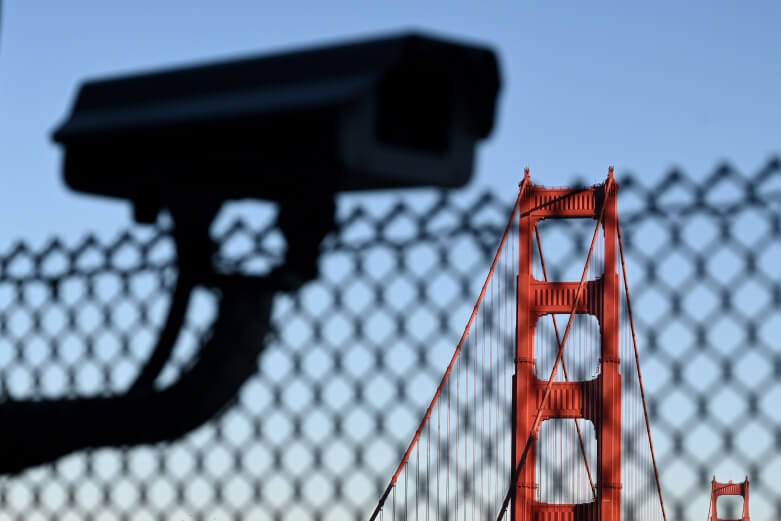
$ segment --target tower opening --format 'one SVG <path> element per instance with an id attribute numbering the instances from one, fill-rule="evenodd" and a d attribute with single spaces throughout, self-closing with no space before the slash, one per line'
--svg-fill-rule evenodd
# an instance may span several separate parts
<path id="1" fill-rule="evenodd" d="M 579 504 L 592 502 L 594 497 L 586 465 L 588 461 L 588 469 L 597 469 L 597 441 L 593 423 L 587 419 L 553 418 L 542 422 L 537 440 L 537 501 L 550 504 Z M 592 471 L 593 486 L 598 486 L 597 477 Z M 577 427 L 580 427 L 581 437 L 578 436 Z"/>

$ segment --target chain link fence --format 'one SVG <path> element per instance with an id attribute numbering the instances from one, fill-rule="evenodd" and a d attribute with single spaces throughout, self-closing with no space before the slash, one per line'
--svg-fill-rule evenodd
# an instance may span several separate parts
<path id="1" fill-rule="evenodd" d="M 467 320 L 510 211 L 510 194 L 485 193 L 467 201 L 444 194 L 404 199 L 383 207 L 358 206 L 340 217 L 340 232 L 325 242 L 319 278 L 293 295 L 276 296 L 273 313 L 274 334 L 258 362 L 257 372 L 223 414 L 175 443 L 124 449 L 107 448 L 78 453 L 0 480 L 0 520 L 309 520 L 366 519 L 415 429 Z M 781 518 L 781 163 L 775 160 L 750 176 L 723 165 L 700 182 L 675 171 L 651 185 L 632 175 L 621 176 L 619 206 L 655 444 L 670 519 L 699 519 L 707 514 L 711 478 L 742 480 L 747 473 L 752 481 L 751 510 L 755 520 Z M 53 241 L 35 251 L 22 242 L 0 254 L 0 406 L 10 400 L 103 395 L 125 391 L 149 355 L 166 313 L 176 273 L 173 242 L 165 225 L 155 229 L 133 229 L 108 242 L 90 236 L 76 245 Z M 224 263 L 241 270 L 262 272 L 279 261 L 284 242 L 274 227 L 238 220 L 218 230 Z M 217 295 L 201 289 L 191 303 L 185 328 L 157 385 L 169 385 L 192 360 L 215 315 Z M 589 231 L 575 221 L 546 227 L 546 254 L 554 280 L 572 279 L 582 268 Z"/>

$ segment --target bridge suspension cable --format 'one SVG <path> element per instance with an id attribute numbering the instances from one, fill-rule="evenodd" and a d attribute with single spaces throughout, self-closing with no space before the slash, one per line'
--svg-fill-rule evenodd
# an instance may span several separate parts
<path id="1" fill-rule="evenodd" d="M 527 170 L 482 289 L 444 374 L 423 417 L 368 521 L 389 517 L 406 521 L 503 519 L 512 511 L 512 521 L 528 521 L 530 509 L 541 514 L 540 520 L 554 519 L 560 512 L 572 512 L 574 521 L 590 519 L 599 511 L 603 520 L 667 521 L 651 432 L 630 298 L 623 242 L 615 204 L 618 189 L 611 170 L 605 184 L 585 189 L 546 189 L 532 184 Z M 590 215 L 596 222 L 579 282 L 551 282 L 537 221 Z M 536 295 L 519 291 L 522 271 L 534 270 Z M 536 321 L 530 337 L 521 335 L 520 319 L 527 308 Z M 534 367 L 532 380 L 524 375 L 526 387 L 519 387 L 519 368 Z M 523 337 L 535 345 L 528 359 L 518 350 Z M 616 506 L 603 506 L 602 495 L 607 493 Z M 567 322 L 562 335 L 558 320 L 565 317 Z M 603 374 L 605 363 L 612 364 L 608 375 Z M 606 400 L 618 400 L 606 409 Z M 534 305 L 528 298 L 543 299 Z M 649 492 L 655 488 L 656 502 Z M 519 241 L 508 240 L 517 234 Z"/>

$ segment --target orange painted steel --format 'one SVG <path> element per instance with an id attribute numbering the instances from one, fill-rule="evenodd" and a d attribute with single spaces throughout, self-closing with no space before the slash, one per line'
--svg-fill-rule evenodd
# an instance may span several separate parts
<path id="1" fill-rule="evenodd" d="M 499 511 L 497 520 L 501 520 L 511 500 L 511 516 L 514 521 L 518 519 L 532 520 L 532 506 L 538 506 L 535 519 L 596 519 L 593 507 L 597 502 L 581 505 L 547 505 L 536 501 L 534 494 L 536 488 L 534 464 L 525 465 L 530 452 L 534 461 L 534 443 L 559 365 L 563 358 L 563 351 L 568 339 L 587 276 L 600 226 L 604 220 L 607 204 L 590 204 L 596 200 L 596 196 L 582 196 L 587 190 L 566 190 L 552 189 L 555 197 L 540 192 L 541 188 L 537 187 L 535 197 L 526 199 L 521 206 L 519 233 L 519 273 L 517 286 L 516 373 L 513 377 L 513 431 L 511 485 Z M 559 344 L 558 353 L 547 381 L 541 398 L 532 422 L 528 425 L 529 415 L 520 413 L 522 398 L 533 396 L 530 386 L 535 380 L 533 338 L 527 336 L 530 323 L 536 326 L 537 314 L 531 319 L 530 307 L 522 304 L 529 301 L 529 286 L 532 278 L 531 225 L 537 211 L 534 227 L 539 219 L 546 217 L 551 207 L 566 209 L 573 217 L 592 217 L 598 205 L 600 207 L 594 231 L 582 275 L 576 289 L 564 334 Z M 602 185 L 604 194 L 610 194 L 614 183 L 612 166 L 607 181 Z M 519 370 L 527 369 L 526 388 L 519 384 Z M 582 202 L 578 205 L 560 202 L 560 198 L 572 197 Z M 531 400 L 526 399 L 524 413 L 529 413 Z M 530 183 L 529 172 L 526 168 L 524 184 Z M 525 339 L 527 349 L 522 348 Z"/>
<path id="2" fill-rule="evenodd" d="M 555 519 L 621 521 L 621 376 L 619 372 L 619 305 L 617 185 L 611 168 L 606 183 L 582 190 L 544 188 L 531 184 L 521 201 L 520 212 L 516 356 L 513 397 L 513 447 L 511 460 L 514 465 L 511 508 L 511 521 L 542 521 Z M 536 441 L 542 419 L 558 417 L 590 419 L 594 423 L 597 440 L 597 492 L 595 501 L 583 504 L 553 504 L 539 502 L 536 497 Z M 548 218 L 591 218 L 597 220 L 581 282 L 560 283 L 536 280 L 533 275 L 533 245 L 538 221 Z M 587 382 L 553 382 L 576 313 L 596 316 L 600 327 L 601 341 L 600 373 L 595 380 Z M 544 314 L 569 312 L 569 318 L 550 377 L 547 381 L 538 379 L 534 371 L 534 340 L 538 320 Z M 604 232 L 604 274 L 597 281 L 585 281 L 600 227 Z"/>
<path id="3" fill-rule="evenodd" d="M 743 508 L 741 517 L 738 519 L 741 521 L 750 521 L 749 506 L 749 479 L 747 475 L 743 483 L 735 483 L 731 480 L 725 483 L 716 481 L 715 475 L 712 480 L 712 486 L 709 510 L 708 521 L 733 521 L 718 517 L 717 502 L 718 497 L 728 495 L 741 496 L 743 499 Z"/>

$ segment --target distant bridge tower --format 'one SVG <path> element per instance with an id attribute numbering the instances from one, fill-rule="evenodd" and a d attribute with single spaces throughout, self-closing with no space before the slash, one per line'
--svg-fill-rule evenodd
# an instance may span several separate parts
<path id="1" fill-rule="evenodd" d="M 584 189 L 553 189 L 530 184 L 521 201 L 520 220 L 519 268 L 517 298 L 517 336 L 514 387 L 514 440 L 512 460 L 519 472 L 515 494 L 511 507 L 512 521 L 621 521 L 622 387 L 619 369 L 619 281 L 617 266 L 617 199 L 618 187 L 611 168 L 608 180 L 604 184 Z M 577 504 L 543 503 L 537 499 L 536 443 L 542 421 L 553 418 L 582 418 L 592 421 L 597 441 L 596 485 L 593 502 Z M 557 219 L 561 218 L 591 218 L 598 222 L 603 235 L 604 274 L 595 280 L 585 281 L 585 271 L 581 282 L 549 282 L 538 280 L 533 275 L 533 254 L 537 223 L 543 219 Z M 570 314 L 570 323 L 574 314 L 590 314 L 599 321 L 600 355 L 598 376 L 594 380 L 576 382 L 540 380 L 535 374 L 535 333 L 538 321 L 546 314 Z M 561 343 L 566 342 L 568 326 Z M 589 261 L 594 253 L 593 241 Z"/>
<path id="2" fill-rule="evenodd" d="M 714 475 L 712 482 L 711 500 L 710 501 L 708 521 L 732 521 L 718 516 L 717 503 L 718 497 L 727 495 L 740 496 L 743 498 L 743 505 L 742 514 L 739 521 L 750 521 L 749 508 L 749 480 L 747 475 L 743 483 L 735 483 L 731 480 L 726 483 L 718 482 Z"/>

